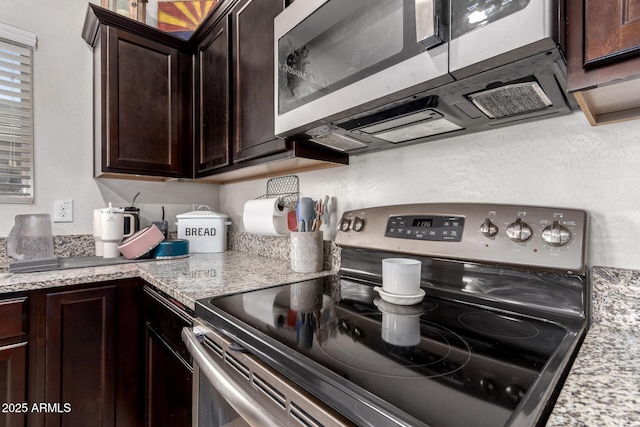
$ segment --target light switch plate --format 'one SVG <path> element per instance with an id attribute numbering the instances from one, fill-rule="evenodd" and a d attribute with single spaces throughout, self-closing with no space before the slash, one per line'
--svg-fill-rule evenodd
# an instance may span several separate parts
<path id="1" fill-rule="evenodd" d="M 60 200 L 54 200 L 53 222 L 73 222 L 73 199 L 62 199 Z"/>

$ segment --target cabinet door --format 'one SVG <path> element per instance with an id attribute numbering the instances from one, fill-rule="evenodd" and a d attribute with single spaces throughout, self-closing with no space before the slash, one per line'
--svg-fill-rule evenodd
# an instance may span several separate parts
<path id="1" fill-rule="evenodd" d="M 26 414 L 32 408 L 20 406 L 28 402 L 26 393 L 27 369 L 27 335 L 28 331 L 27 312 L 28 303 L 26 296 L 0 300 L 0 404 L 11 406 L 1 408 L 0 417 L 0 426 L 15 427 L 25 427 Z"/>
<path id="2" fill-rule="evenodd" d="M 103 53 L 102 68 L 106 70 L 106 79 L 103 83 L 102 171 L 179 177 L 180 171 L 180 79 L 179 50 L 113 27 L 106 27 L 107 49 Z"/>
<path id="3" fill-rule="evenodd" d="M 584 59 L 586 67 L 615 61 L 640 54 L 640 2 L 633 0 L 616 0 L 603 2 L 599 0 L 585 0 L 585 18 L 584 22 L 585 28 L 585 55 Z"/>
<path id="4" fill-rule="evenodd" d="M 274 35 L 273 20 L 284 8 L 284 0 L 243 0 L 232 10 L 233 52 L 233 65 L 235 72 L 233 84 L 234 90 L 234 162 L 242 161 L 287 150 L 286 142 L 274 136 Z"/>
<path id="5" fill-rule="evenodd" d="M 143 294 L 143 311 L 146 323 L 145 342 L 146 385 L 145 426 L 150 427 L 190 427 L 192 418 L 192 369 L 190 365 L 190 356 L 181 338 L 182 327 L 188 327 L 192 325 L 192 319 L 180 309 L 173 306 L 172 302 L 152 289 L 145 287 Z"/>
<path id="6" fill-rule="evenodd" d="M 26 414 L 30 408 L 23 408 L 20 404 L 27 403 L 26 392 L 27 370 L 26 371 L 27 361 L 27 342 L 0 347 L 0 386 L 0 403 L 12 405 L 16 405 L 0 412 L 0 425 L 8 427 L 25 427 Z"/>
<path id="7" fill-rule="evenodd" d="M 171 347 L 152 326 L 148 324 L 146 336 L 147 390 L 146 395 L 147 401 L 145 426 L 150 427 L 192 427 L 192 370 L 175 352 Z"/>
<path id="8" fill-rule="evenodd" d="M 46 294 L 45 353 L 45 403 L 59 403 L 63 409 L 59 412 L 50 412 L 45 415 L 45 426 L 114 426 L 115 331 L 116 325 L 115 319 L 116 285 L 90 289 L 52 293 Z M 70 404 L 70 411 L 65 413 L 63 405 Z"/>
<path id="9" fill-rule="evenodd" d="M 195 135 L 196 147 L 195 151 L 197 176 L 202 176 L 217 168 L 229 165 L 231 160 L 229 147 L 230 131 L 229 48 L 229 28 L 228 21 L 225 16 L 220 22 L 213 27 L 209 33 L 198 46 L 196 54 L 195 86 L 196 116 L 196 126 Z"/>

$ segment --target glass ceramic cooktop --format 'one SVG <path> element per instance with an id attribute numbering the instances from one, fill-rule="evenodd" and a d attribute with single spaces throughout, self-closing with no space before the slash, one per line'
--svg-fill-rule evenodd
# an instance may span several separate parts
<path id="1" fill-rule="evenodd" d="M 382 300 L 372 286 L 331 276 L 310 281 L 199 301 L 195 312 L 209 322 L 237 338 L 250 349 L 260 348 L 263 359 L 299 383 L 321 399 L 358 423 L 367 416 L 349 412 L 345 396 L 364 402 L 365 406 L 377 408 L 392 420 L 391 425 L 468 426 L 491 426 L 504 425 L 568 332 L 564 327 L 554 323 L 471 304 L 427 296 L 421 303 L 410 306 L 395 305 Z M 242 334 L 237 327 L 250 333 Z"/>

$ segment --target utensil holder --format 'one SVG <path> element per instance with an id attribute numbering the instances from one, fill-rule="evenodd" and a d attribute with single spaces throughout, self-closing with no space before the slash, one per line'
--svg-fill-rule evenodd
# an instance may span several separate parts
<path id="1" fill-rule="evenodd" d="M 290 232 L 290 238 L 291 242 L 290 251 L 291 269 L 296 272 L 307 273 L 319 272 L 323 270 L 324 253 L 323 248 L 323 231 L 317 231 L 315 232 Z"/>

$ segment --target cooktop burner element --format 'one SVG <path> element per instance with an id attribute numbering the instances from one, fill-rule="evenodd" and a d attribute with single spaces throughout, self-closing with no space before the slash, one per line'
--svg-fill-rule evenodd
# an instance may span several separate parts
<path id="1" fill-rule="evenodd" d="M 474 331 L 490 336 L 502 338 L 516 339 L 523 338 L 521 339 L 534 338 L 539 334 L 539 330 L 533 325 L 525 321 L 500 315 L 494 313 L 476 312 L 462 313 L 458 318 L 461 324 Z"/>
<path id="2" fill-rule="evenodd" d="M 586 214 L 582 211 L 496 205 L 439 204 L 394 206 L 357 210 L 343 214 L 336 241 L 341 247 L 341 268 L 338 275 L 244 293 L 200 300 L 196 305 L 197 314 L 285 376 L 359 426 L 534 426 L 545 422 L 588 327 L 590 289 L 586 274 Z M 426 295 L 414 305 L 400 305 L 384 300 L 375 289 L 381 285 L 381 259 L 399 256 L 418 259 L 422 262 L 421 289 Z M 548 235 L 561 226 L 572 236 L 561 245 L 549 240 Z"/>
<path id="3" fill-rule="evenodd" d="M 387 377 L 424 379 L 450 375 L 462 368 L 470 360 L 470 350 L 464 339 L 454 332 L 435 323 L 421 319 L 421 313 L 409 314 L 395 314 L 370 312 L 343 316 L 319 326 L 317 333 L 330 335 L 332 339 L 319 346 L 320 351 L 334 362 L 344 365 L 348 368 L 378 376 Z M 424 338 L 432 341 L 427 350 L 419 345 Z M 453 354 L 454 349 L 458 354 Z"/>

